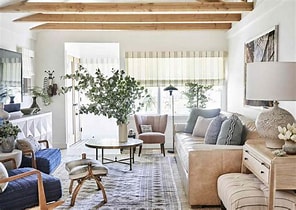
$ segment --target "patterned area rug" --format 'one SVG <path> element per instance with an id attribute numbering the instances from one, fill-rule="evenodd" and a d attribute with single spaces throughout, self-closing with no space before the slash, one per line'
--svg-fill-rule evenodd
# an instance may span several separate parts
<path id="1" fill-rule="evenodd" d="M 102 177 L 102 181 L 105 187 L 108 201 L 107 203 L 100 207 L 100 201 L 103 200 L 101 191 L 97 191 L 96 185 L 94 180 L 87 180 L 83 185 L 78 194 L 74 207 L 69 206 L 71 198 L 68 191 L 69 183 L 68 175 L 63 163 L 53 174 L 61 179 L 63 188 L 63 199 L 65 203 L 56 209 L 91 209 L 114 210 L 167 210 L 182 209 L 182 205 L 179 198 L 174 176 L 176 176 L 177 167 L 173 156 L 165 157 L 159 154 L 147 154 L 135 158 L 135 163 L 132 171 L 129 171 L 129 166 L 124 164 L 117 163 L 107 164 L 108 170 L 109 168 L 108 176 Z M 72 157 L 67 156 L 67 159 L 79 159 L 78 156 L 71 155 Z M 119 156 L 121 157 L 124 156 L 124 154 Z"/>

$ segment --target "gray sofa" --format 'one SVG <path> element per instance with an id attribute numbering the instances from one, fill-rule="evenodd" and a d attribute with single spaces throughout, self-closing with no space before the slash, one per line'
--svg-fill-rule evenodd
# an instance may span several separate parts
<path id="1" fill-rule="evenodd" d="M 220 202 L 217 191 L 217 180 L 219 176 L 226 173 L 239 172 L 241 171 L 242 156 L 242 145 L 227 145 L 205 144 L 205 137 L 192 136 L 192 133 L 188 133 L 188 123 L 175 123 L 175 140 L 176 158 L 178 169 L 188 201 L 191 206 L 211 206 L 220 205 Z M 236 115 L 242 123 L 241 144 L 247 139 L 257 138 L 258 136 L 255 127 L 255 122 L 241 115 Z M 232 113 L 222 113 L 229 117 Z M 201 114 L 205 116 L 210 116 L 208 115 Z"/>

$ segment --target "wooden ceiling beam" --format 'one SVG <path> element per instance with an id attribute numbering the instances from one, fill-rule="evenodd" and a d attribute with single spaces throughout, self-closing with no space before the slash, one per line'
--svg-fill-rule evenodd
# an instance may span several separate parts
<path id="1" fill-rule="evenodd" d="M 93 12 L 195 12 L 240 12 L 249 11 L 253 10 L 253 2 L 174 2 L 152 3 L 86 3 L 48 2 L 28 2 L 25 1 L 5 6 L 0 8 L 0 12 L 39 12 L 43 13 L 52 12 L 61 13 L 68 12 L 72 13 Z"/>
<path id="2" fill-rule="evenodd" d="M 222 29 L 227 30 L 231 28 L 231 24 L 229 23 L 185 23 L 153 24 L 142 24 L 144 23 L 138 24 L 109 24 L 89 23 L 47 23 L 31 28 L 31 30 L 187 30 L 210 29 Z"/>
<path id="3" fill-rule="evenodd" d="M 40 13 L 38 14 L 31 15 L 14 20 L 16 22 L 25 22 L 23 21 L 30 22 L 224 22 L 241 21 L 241 14 L 42 14 Z"/>

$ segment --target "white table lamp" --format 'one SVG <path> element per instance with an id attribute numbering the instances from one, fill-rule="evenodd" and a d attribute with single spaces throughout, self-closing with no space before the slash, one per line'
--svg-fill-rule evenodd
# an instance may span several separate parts
<path id="1" fill-rule="evenodd" d="M 270 148 L 280 148 L 284 142 L 278 138 L 279 131 L 278 130 L 278 126 L 286 127 L 288 123 L 292 124 L 295 120 L 292 114 L 278 106 L 278 101 L 296 101 L 296 62 L 255 62 L 247 64 L 246 85 L 246 98 L 249 100 L 259 100 L 274 101 L 274 107 L 264 111 L 259 114 L 256 120 L 256 128 L 260 136 L 266 139 L 266 146 Z"/>

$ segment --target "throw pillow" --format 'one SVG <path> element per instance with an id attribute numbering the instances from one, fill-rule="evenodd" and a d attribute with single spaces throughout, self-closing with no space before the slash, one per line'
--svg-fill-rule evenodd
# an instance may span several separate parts
<path id="1" fill-rule="evenodd" d="M 217 140 L 221 127 L 222 124 L 225 119 L 226 121 L 226 117 L 220 116 L 215 117 L 210 123 L 205 135 L 205 140 L 204 138 L 205 144 L 216 144 Z"/>
<path id="2" fill-rule="evenodd" d="M 8 178 L 8 174 L 6 169 L 2 162 L 0 162 L 0 179 L 4 178 Z M 4 182 L 6 183 L 0 183 L 0 193 L 4 192 L 8 184 L 8 182 Z"/>
<path id="3" fill-rule="evenodd" d="M 224 145 L 241 145 L 242 143 L 241 138 L 242 136 L 243 126 L 241 122 L 237 116 L 236 115 L 232 115 L 231 117 L 223 122 L 221 126 L 221 129 L 218 136 L 217 143 L 215 144 Z"/>
<path id="4" fill-rule="evenodd" d="M 198 116 L 201 116 L 205 118 L 212 118 L 218 116 L 220 114 L 220 110 L 219 108 L 215 109 L 208 109 L 192 108 L 191 113 L 190 111 L 189 117 L 187 121 L 187 123 L 185 127 L 185 131 L 184 132 L 188 133 L 192 133 L 197 120 Z"/>
<path id="5" fill-rule="evenodd" d="M 199 116 L 197 119 L 192 135 L 195 136 L 201 137 L 205 137 L 206 132 L 210 123 L 212 122 L 213 118 L 206 118 Z"/>
<path id="6" fill-rule="evenodd" d="M 142 133 L 148 132 L 152 132 L 152 125 L 140 125 Z"/>
<path id="7" fill-rule="evenodd" d="M 27 150 L 31 150 L 35 153 L 37 151 L 41 149 L 41 147 L 38 141 L 32 136 L 29 136 L 25 139 L 20 139 L 16 141 L 16 147 L 21 150 L 23 151 Z"/>

